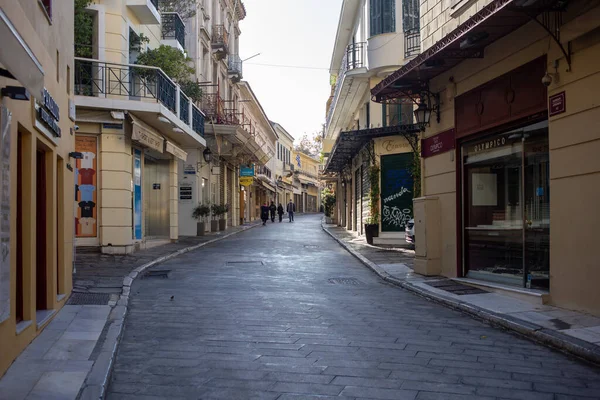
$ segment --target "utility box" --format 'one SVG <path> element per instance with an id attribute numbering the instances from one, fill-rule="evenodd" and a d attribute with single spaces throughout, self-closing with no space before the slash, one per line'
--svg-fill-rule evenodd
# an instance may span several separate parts
<path id="1" fill-rule="evenodd" d="M 415 254 L 414 271 L 419 274 L 427 276 L 441 275 L 441 216 L 439 200 L 435 195 L 430 197 L 422 197 L 413 199 L 415 227 Z"/>

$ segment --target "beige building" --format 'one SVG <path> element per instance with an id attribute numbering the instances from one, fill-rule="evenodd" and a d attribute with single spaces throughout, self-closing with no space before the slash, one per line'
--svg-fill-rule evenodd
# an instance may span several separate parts
<path id="1" fill-rule="evenodd" d="M 40 332 L 64 304 L 72 289 L 73 247 L 73 211 L 75 150 L 73 90 L 73 2 L 26 0 L 20 1 L 0 0 L 0 100 L 0 216 L 0 244 L 3 256 L 0 261 L 0 376 L 5 372 L 15 358 Z"/>
<path id="2" fill-rule="evenodd" d="M 294 138 L 279 124 L 275 122 L 271 122 L 277 135 L 276 149 L 275 170 L 277 189 L 276 203 L 284 205 L 288 203 L 290 199 L 293 199 L 294 190 L 293 179 L 294 165 L 292 159 Z"/>
<path id="3" fill-rule="evenodd" d="M 320 167 L 320 161 L 316 158 L 294 150 L 292 162 L 294 163 L 294 181 L 293 185 L 294 201 L 296 205 L 296 212 L 303 213 L 312 213 L 319 212 L 321 204 L 320 195 L 321 186 L 319 177 Z"/>
<path id="4" fill-rule="evenodd" d="M 537 1 L 493 0 L 474 2 L 421 1 L 421 29 L 423 53 L 414 60 L 392 74 L 371 91 L 379 102 L 413 98 L 432 115 L 422 137 L 422 198 L 415 200 L 416 254 L 415 271 L 427 275 L 444 275 L 477 285 L 527 297 L 532 300 L 600 315 L 600 294 L 596 284 L 600 279 L 596 250 L 598 217 L 597 206 L 600 202 L 600 165 L 596 149 L 600 147 L 600 133 L 597 122 L 600 111 L 596 98 L 600 83 L 600 4 L 574 0 L 567 3 Z"/>
<path id="5" fill-rule="evenodd" d="M 137 249 L 167 243 L 179 237 L 179 200 L 181 196 L 179 185 L 180 165 L 188 159 L 188 154 L 203 150 L 207 144 L 204 138 L 204 114 L 163 71 L 157 68 L 134 66 L 141 52 L 159 47 L 162 43 L 182 51 L 184 37 L 172 34 L 174 24 L 184 24 L 177 14 L 159 12 L 155 1 L 133 2 L 125 0 L 99 0 L 90 5 L 87 10 L 93 19 L 92 57 L 75 59 L 75 103 L 77 107 L 77 120 L 76 149 L 85 156 L 77 162 L 78 174 L 76 190 L 76 233 L 78 246 L 98 246 L 106 253 L 129 253 Z"/>

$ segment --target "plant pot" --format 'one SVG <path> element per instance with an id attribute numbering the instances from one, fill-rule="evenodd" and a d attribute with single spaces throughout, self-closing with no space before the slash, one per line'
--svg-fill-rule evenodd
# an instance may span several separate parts
<path id="1" fill-rule="evenodd" d="M 379 225 L 377 224 L 366 224 L 364 225 L 365 229 L 365 233 L 366 239 L 368 244 L 372 245 L 373 243 L 373 238 L 378 236 Z"/>
<path id="2" fill-rule="evenodd" d="M 219 229 L 219 225 L 218 220 L 211 220 L 211 232 L 217 232 Z"/>
<path id="3" fill-rule="evenodd" d="M 219 222 L 219 230 L 222 231 L 226 230 L 226 219 L 219 219 L 218 224 Z"/>
<path id="4" fill-rule="evenodd" d="M 332 223 L 332 218 L 330 217 L 326 217 L 325 220 L 326 220 L 326 224 L 332 224 L 333 222 Z"/>
<path id="5" fill-rule="evenodd" d="M 197 222 L 197 236 L 204 236 L 205 234 L 205 222 Z"/>

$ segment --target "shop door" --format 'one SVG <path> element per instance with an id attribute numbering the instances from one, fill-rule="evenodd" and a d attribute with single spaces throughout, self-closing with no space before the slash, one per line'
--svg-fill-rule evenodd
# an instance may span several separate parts
<path id="1" fill-rule="evenodd" d="M 361 195 L 361 169 L 360 167 L 355 171 L 354 184 L 355 182 L 354 191 L 354 228 L 357 232 L 361 232 L 362 228 L 362 209 L 361 200 L 362 202 Z"/>
<path id="2" fill-rule="evenodd" d="M 413 179 L 411 169 L 412 169 L 413 157 L 412 153 L 402 153 L 391 155 L 381 156 L 381 218 L 382 232 L 400 232 L 404 231 L 407 223 L 413 216 Z"/>
<path id="3" fill-rule="evenodd" d="M 170 234 L 169 179 L 169 160 L 156 160 L 146 157 L 144 161 L 144 171 L 143 175 L 144 187 L 144 193 L 143 200 L 144 206 L 145 236 L 147 239 L 158 238 L 168 238 Z"/>
<path id="4" fill-rule="evenodd" d="M 467 277 L 526 287 L 549 288 L 549 177 L 548 124 L 544 122 L 462 145 L 463 163 L 463 216 L 463 267 Z"/>
<path id="5" fill-rule="evenodd" d="M 234 186 L 233 177 L 233 171 L 229 168 L 227 168 L 227 202 L 229 205 L 229 211 L 227 214 L 227 224 L 229 227 L 233 226 L 234 203 L 233 194 L 233 184 Z"/>
<path id="6" fill-rule="evenodd" d="M 46 152 L 38 150 L 36 154 L 36 234 L 35 238 L 36 242 L 36 310 L 47 310 L 47 260 L 46 251 L 47 243 L 46 239 L 47 235 L 47 192 L 46 169 Z"/>

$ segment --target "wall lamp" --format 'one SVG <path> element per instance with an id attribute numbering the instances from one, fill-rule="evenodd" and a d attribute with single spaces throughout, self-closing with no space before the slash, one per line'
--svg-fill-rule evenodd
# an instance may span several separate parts
<path id="1" fill-rule="evenodd" d="M 30 95 L 26 88 L 17 86 L 7 86 L 0 89 L 0 93 L 2 97 L 7 97 L 14 100 L 18 100 L 27 101 L 30 99 Z"/>
<path id="2" fill-rule="evenodd" d="M 420 100 L 417 108 L 414 113 L 418 126 L 419 124 L 424 131 L 425 126 L 430 124 L 431 114 L 434 113 L 436 114 L 436 120 L 439 124 L 440 120 L 440 97 L 439 93 L 432 93 L 428 91 L 423 91 L 420 96 Z"/>

